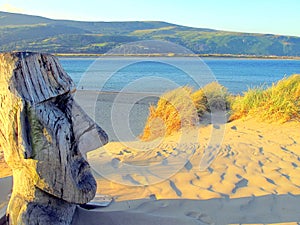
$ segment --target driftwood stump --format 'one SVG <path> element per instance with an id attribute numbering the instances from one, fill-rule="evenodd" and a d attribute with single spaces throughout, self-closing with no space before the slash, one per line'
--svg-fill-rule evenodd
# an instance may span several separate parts
<path id="1" fill-rule="evenodd" d="M 101 146 L 107 143 L 107 134 L 89 118 L 73 99 L 72 94 L 75 90 L 75 86 L 71 79 L 64 71 L 55 57 L 47 54 L 31 53 L 22 53 L 5 53 L 0 55 L 0 148 L 3 149 L 6 162 L 12 168 L 14 181 L 12 194 L 7 211 L 8 224 L 14 225 L 18 224 L 38 224 L 42 225 L 51 224 L 71 224 L 76 204 L 88 203 L 94 197 L 96 190 L 96 182 L 92 175 L 88 164 L 81 154 Z"/>

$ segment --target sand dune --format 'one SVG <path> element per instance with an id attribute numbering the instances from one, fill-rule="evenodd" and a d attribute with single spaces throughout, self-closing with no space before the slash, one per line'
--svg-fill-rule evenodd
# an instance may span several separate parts
<path id="1" fill-rule="evenodd" d="M 121 142 L 112 142 L 101 148 L 88 153 L 88 158 L 95 171 L 98 184 L 98 193 L 112 196 L 114 200 L 108 207 L 103 207 L 87 210 L 79 207 L 72 225 L 83 224 L 94 224 L 125 225 L 170 224 L 174 225 L 195 224 L 282 224 L 296 225 L 300 218 L 300 122 L 291 122 L 283 124 L 270 124 L 250 119 L 230 122 L 224 127 L 220 125 L 203 124 L 194 129 L 186 129 L 168 137 L 149 142 L 142 142 L 131 139 Z M 136 108 L 135 117 L 144 120 L 148 111 L 140 112 L 147 109 L 148 105 L 144 102 Z M 4 163 L 0 163 L 1 177 L 9 175 L 10 171 Z M 96 112 L 102 115 L 101 124 L 110 121 L 109 112 Z M 136 121 L 137 127 L 133 133 L 137 135 L 141 128 L 142 121 Z M 110 96 L 97 100 L 100 105 L 108 101 Z M 3 194 L 3 180 L 0 180 L 1 188 L 1 197 L 6 198 Z M 116 140 L 117 136 L 111 132 L 112 140 Z M 86 105 L 85 109 L 93 109 L 92 105 Z M 109 124 L 104 125 L 108 127 L 108 133 L 112 129 Z M 130 99 L 126 102 L 120 104 L 131 104 Z"/>
<path id="2" fill-rule="evenodd" d="M 200 162 L 204 153 L 209 147 L 213 125 L 203 126 L 199 128 L 183 131 L 191 138 L 189 140 L 180 138 L 183 133 L 178 133 L 164 139 L 146 143 L 135 141 L 136 142 L 111 143 L 99 149 L 88 154 L 89 161 L 97 171 L 98 192 L 113 196 L 117 204 L 143 198 L 151 199 L 133 209 L 119 210 L 118 214 L 121 218 L 129 213 L 135 217 L 141 213 L 146 216 L 145 221 L 135 224 L 150 224 L 158 222 L 156 217 L 168 217 L 171 221 L 176 220 L 171 224 L 270 224 L 274 223 L 289 224 L 296 224 L 300 219 L 299 203 L 300 189 L 300 125 L 297 121 L 283 124 L 270 124 L 249 119 L 236 121 L 226 124 L 223 140 L 218 152 L 207 169 L 201 171 Z M 120 223 L 116 220 L 111 220 L 113 224 L 128 224 Z M 96 215 L 103 210 L 95 210 Z M 188 142 L 194 140 L 197 136 L 197 142 Z M 168 224 L 166 221 L 159 224 Z M 80 211 L 79 215 L 86 213 Z M 181 139 L 180 143 L 175 142 Z M 179 218 L 186 221 L 180 221 Z"/>
<path id="3" fill-rule="evenodd" d="M 284 124 L 269 124 L 252 120 L 245 121 L 239 120 L 227 124 L 222 143 L 216 157 L 206 170 L 200 171 L 200 162 L 204 152 L 208 147 L 212 125 L 192 130 L 186 131 L 190 137 L 199 135 L 197 143 L 190 143 L 186 139 L 177 144 L 175 140 L 180 140 L 180 134 L 176 134 L 158 142 L 138 142 L 110 143 L 102 148 L 88 154 L 89 160 L 94 169 L 101 172 L 107 179 L 98 176 L 99 192 L 112 195 L 118 200 L 145 198 L 155 195 L 156 199 L 171 198 L 206 199 L 215 198 L 237 198 L 253 196 L 261 196 L 273 194 L 300 194 L 300 132 L 300 123 L 292 122 Z"/>

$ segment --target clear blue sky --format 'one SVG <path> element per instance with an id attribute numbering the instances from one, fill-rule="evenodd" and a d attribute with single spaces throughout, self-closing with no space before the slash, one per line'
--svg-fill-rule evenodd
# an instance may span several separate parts
<path id="1" fill-rule="evenodd" d="M 0 10 L 4 11 L 19 12 L 30 14 L 43 16 L 56 19 L 66 19 L 92 21 L 126 21 L 153 20 L 164 21 L 188 26 L 204 28 L 210 28 L 222 30 L 247 32 L 280 34 L 300 36 L 300 0 L 49 0 L 45 1 L 41 0 L 0 0 Z"/>

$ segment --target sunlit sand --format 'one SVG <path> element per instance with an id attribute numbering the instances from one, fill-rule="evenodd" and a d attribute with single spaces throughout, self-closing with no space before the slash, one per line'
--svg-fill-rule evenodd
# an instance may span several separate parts
<path id="1" fill-rule="evenodd" d="M 163 224 L 171 224 L 175 225 L 190 224 L 283 224 L 294 225 L 300 218 L 298 207 L 300 202 L 300 122 L 289 122 L 282 124 L 262 122 L 252 118 L 248 119 L 241 119 L 225 124 L 224 136 L 216 155 L 210 164 L 204 170 L 199 167 L 205 150 L 209 147 L 213 129 L 219 129 L 210 124 L 201 124 L 196 127 L 175 133 L 170 136 L 150 142 L 133 141 L 125 142 L 111 142 L 103 147 L 88 153 L 88 159 L 94 169 L 98 185 L 98 194 L 102 194 L 112 196 L 114 200 L 108 207 L 98 208 L 89 211 L 78 207 L 74 224 L 82 224 L 88 220 L 90 224 Z M 1 178 L 10 175 L 10 171 L 2 159 L 0 166 Z M 135 168 L 144 168 L 155 164 L 150 173 L 143 173 Z M 121 170 L 126 166 L 130 166 L 131 172 L 126 175 L 126 170 Z M 3 189 L 4 183 L 1 183 L 1 193 Z M 183 131 L 186 135 L 184 139 L 182 137 Z M 2 200 L 1 206 L 6 202 Z"/>

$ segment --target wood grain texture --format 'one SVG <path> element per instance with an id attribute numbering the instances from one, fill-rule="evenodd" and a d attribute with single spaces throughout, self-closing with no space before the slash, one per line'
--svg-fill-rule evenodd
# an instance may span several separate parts
<path id="1" fill-rule="evenodd" d="M 51 55 L 35 53 L 21 53 L 8 53 L 0 54 L 0 99 L 1 103 L 0 116 L 0 148 L 4 153 L 4 157 L 8 165 L 12 168 L 14 180 L 13 193 L 7 210 L 8 224 L 61 224 L 66 225 L 71 223 L 76 204 L 83 204 L 88 202 L 94 197 L 96 190 L 96 182 L 91 173 L 89 165 L 83 156 L 87 152 L 108 143 L 107 134 L 87 116 L 77 103 L 73 99 L 72 93 L 75 89 L 75 85 L 71 79 L 64 71 L 56 58 Z"/>

